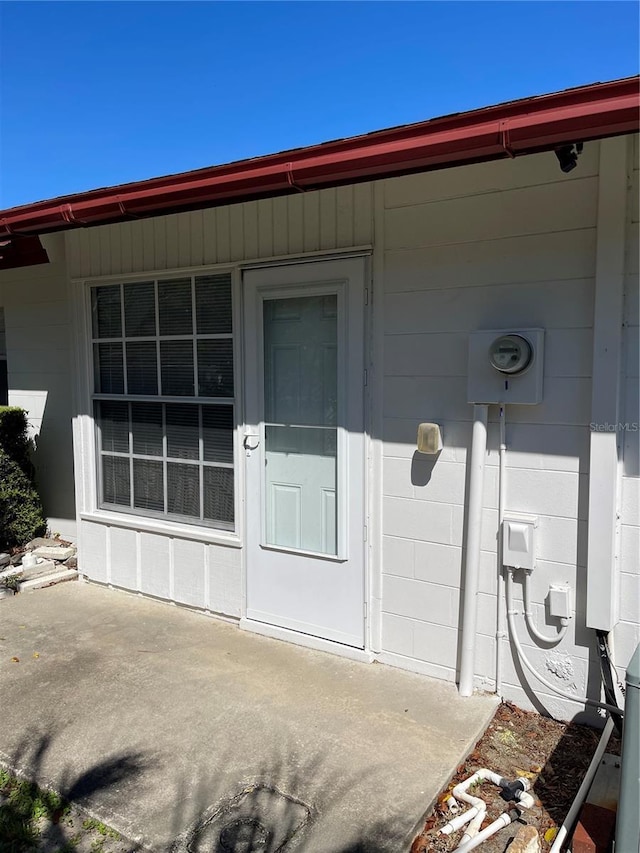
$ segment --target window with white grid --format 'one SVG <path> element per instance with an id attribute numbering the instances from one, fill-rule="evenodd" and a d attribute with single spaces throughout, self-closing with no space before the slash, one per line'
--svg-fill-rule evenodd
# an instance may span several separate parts
<path id="1" fill-rule="evenodd" d="M 198 276 L 95 286 L 91 291 L 94 400 L 98 450 L 100 506 L 105 508 L 208 525 L 231 531 L 234 527 L 234 383 L 231 275 Z"/>

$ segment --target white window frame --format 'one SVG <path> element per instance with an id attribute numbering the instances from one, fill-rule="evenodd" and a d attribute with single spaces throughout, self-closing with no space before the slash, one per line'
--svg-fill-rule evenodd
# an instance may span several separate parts
<path id="1" fill-rule="evenodd" d="M 94 521 L 125 528 L 242 548 L 244 524 L 244 481 L 241 451 L 241 441 L 243 418 L 242 358 L 240 304 L 240 269 L 239 265 L 219 264 L 130 274 L 101 276 L 71 281 L 72 286 L 81 288 L 81 303 L 75 302 L 78 307 L 77 322 L 83 331 L 76 350 L 78 362 L 78 398 L 84 401 L 77 435 L 82 467 L 77 516 L 79 521 Z M 231 275 L 231 295 L 232 327 L 231 336 L 233 357 L 234 398 L 227 398 L 144 395 L 114 395 L 95 392 L 93 350 L 92 289 L 101 286 L 136 283 L 223 274 Z M 233 464 L 234 484 L 234 527 L 230 530 L 211 522 L 175 515 L 155 514 L 147 510 L 101 503 L 101 458 L 97 421 L 95 417 L 95 402 L 101 399 L 124 402 L 134 401 L 213 405 L 232 405 L 234 410 L 233 447 Z M 193 341 L 198 339 L 194 321 Z M 156 461 L 165 457 L 153 457 Z"/>

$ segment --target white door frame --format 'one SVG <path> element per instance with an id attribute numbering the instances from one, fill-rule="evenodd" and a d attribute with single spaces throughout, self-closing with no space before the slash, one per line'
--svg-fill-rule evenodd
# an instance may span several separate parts
<path id="1" fill-rule="evenodd" d="M 318 295 L 327 291 L 338 292 L 344 317 L 342 341 L 343 352 L 349 355 L 343 364 L 341 432 L 345 443 L 349 442 L 358 451 L 357 482 L 347 483 L 348 473 L 345 465 L 341 465 L 342 478 L 338 485 L 342 514 L 350 512 L 351 518 L 342 528 L 349 531 L 349 541 L 339 541 L 337 556 L 308 555 L 312 558 L 337 563 L 344 562 L 350 554 L 360 564 L 362 637 L 358 644 L 344 645 L 338 634 L 330 632 L 324 638 L 301 632 L 294 623 L 276 625 L 253 619 L 251 609 L 247 610 L 250 561 L 257 556 L 256 544 L 264 555 L 268 551 L 288 551 L 277 546 L 266 546 L 263 531 L 256 541 L 255 522 L 256 505 L 262 514 L 264 494 L 255 490 L 256 475 L 251 476 L 249 468 L 253 460 L 243 455 L 246 483 L 246 503 L 244 516 L 246 552 L 245 556 L 244 601 L 242 627 L 272 636 L 285 637 L 316 648 L 335 647 L 330 649 L 352 657 L 371 659 L 362 649 L 368 647 L 368 631 L 365 617 L 369 591 L 367 564 L 368 549 L 365 540 L 368 504 L 366 489 L 368 442 L 367 438 L 364 385 L 365 381 L 365 303 L 367 262 L 364 256 L 351 256 L 335 259 L 302 258 L 297 262 L 258 265 L 259 277 L 253 276 L 253 282 L 243 283 L 244 349 L 245 431 L 251 435 L 259 434 L 260 447 L 264 448 L 264 432 L 262 424 L 255 423 L 256 401 L 261 417 L 264 410 L 261 339 L 262 327 L 261 301 L 263 297 L 278 298 L 284 295 Z M 353 398 L 355 389 L 359 389 L 360 403 L 349 408 L 349 396 Z M 264 489 L 261 469 L 258 465 L 260 490 Z M 246 276 L 251 276 L 256 269 L 253 264 Z M 257 388 L 250 392 L 249 385 L 253 382 Z M 256 390 L 260 396 L 257 403 Z"/>

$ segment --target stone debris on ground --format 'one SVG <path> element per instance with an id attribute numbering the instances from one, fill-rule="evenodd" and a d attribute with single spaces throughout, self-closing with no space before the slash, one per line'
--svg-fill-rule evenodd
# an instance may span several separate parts
<path id="1" fill-rule="evenodd" d="M 10 554 L 4 553 L 0 554 L 0 600 L 10 597 L 18 592 L 41 588 L 65 581 L 75 580 L 78 576 L 77 567 L 76 547 L 71 543 L 61 539 L 38 537 Z"/>
<path id="2" fill-rule="evenodd" d="M 533 826 L 528 825 L 520 827 L 509 849 L 511 853 L 541 853 L 541 845 L 539 833 Z"/>

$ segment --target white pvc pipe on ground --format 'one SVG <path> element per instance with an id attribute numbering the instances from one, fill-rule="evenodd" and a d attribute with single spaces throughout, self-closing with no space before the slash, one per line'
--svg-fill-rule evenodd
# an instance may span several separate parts
<path id="1" fill-rule="evenodd" d="M 505 812 L 488 826 L 474 837 L 465 843 L 455 848 L 455 853 L 468 853 L 476 848 L 502 828 L 513 822 L 513 819 L 509 813 Z"/>
<path id="2" fill-rule="evenodd" d="M 475 671 L 475 655 L 480 556 L 485 461 L 487 442 L 488 404 L 474 405 L 474 415 L 471 450 L 469 465 L 469 490 L 466 551 L 465 557 L 461 655 L 459 687 L 459 694 L 466 697 L 473 695 L 473 683 Z"/>
<path id="3" fill-rule="evenodd" d="M 480 813 L 484 814 L 487 808 L 481 809 L 480 807 L 474 806 L 467 811 L 453 818 L 444 826 L 439 830 L 439 834 L 445 835 L 449 835 L 461 828 L 467 823 L 471 821 L 474 817 Z"/>
<path id="4" fill-rule="evenodd" d="M 457 784 L 451 792 L 451 798 L 455 801 L 460 800 L 472 806 L 469 810 L 455 817 L 439 830 L 440 834 L 448 835 L 461 828 L 467 823 L 471 822 L 460 844 L 464 843 L 477 834 L 486 814 L 486 805 L 485 801 L 468 793 L 468 789 L 477 783 L 488 780 L 498 787 L 505 787 L 509 782 L 497 773 L 486 768 L 481 768 L 469 777 Z"/>

